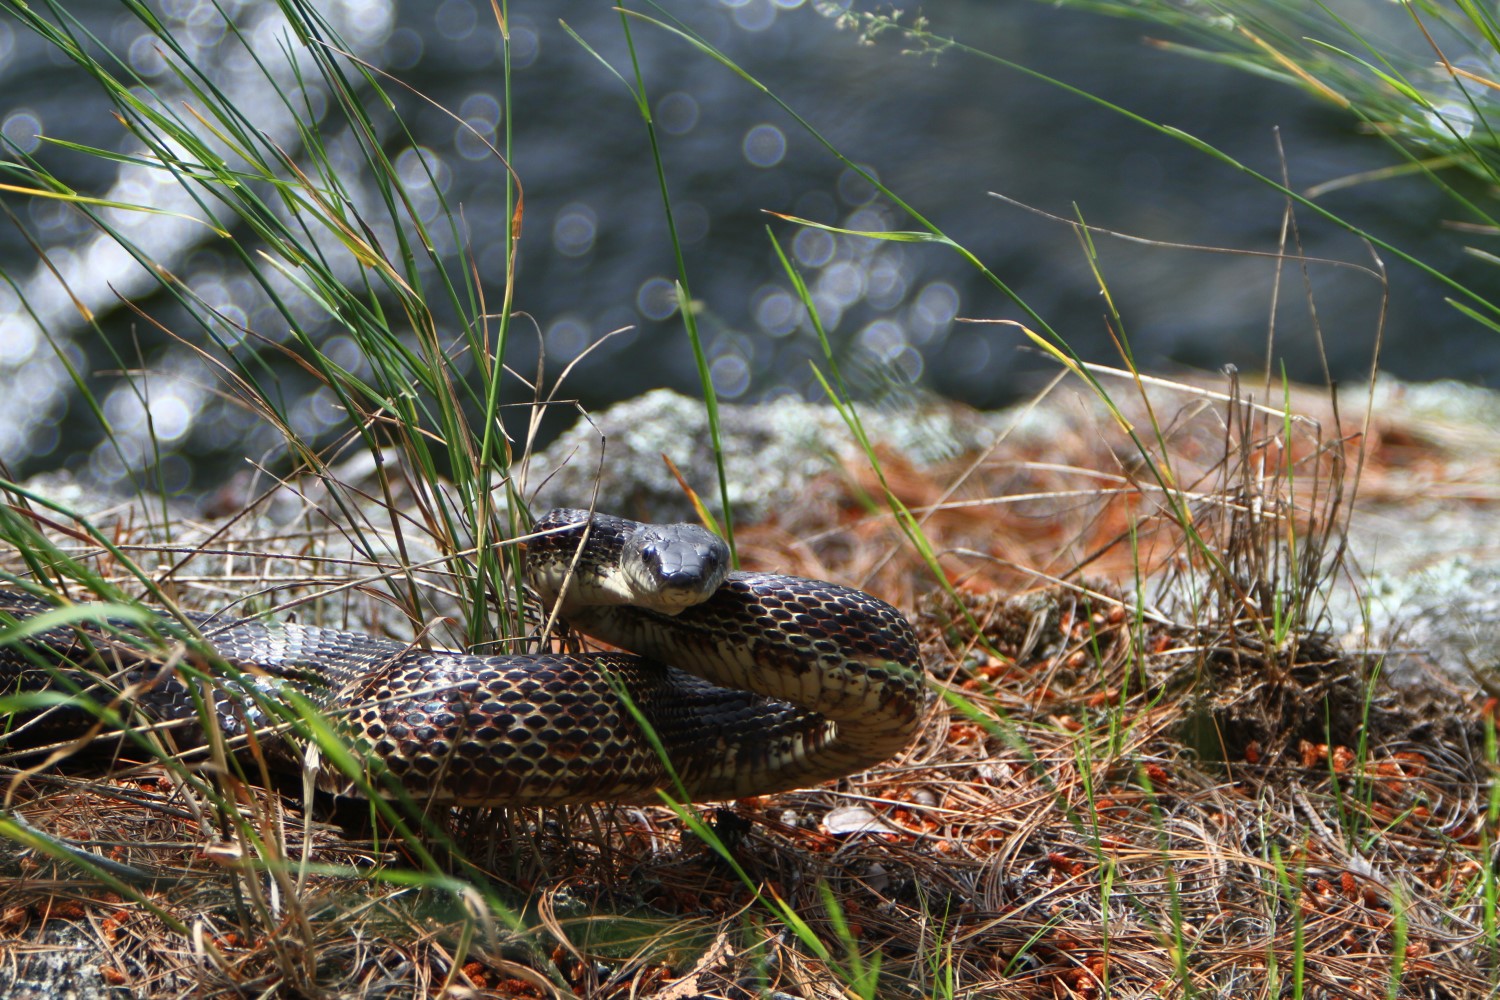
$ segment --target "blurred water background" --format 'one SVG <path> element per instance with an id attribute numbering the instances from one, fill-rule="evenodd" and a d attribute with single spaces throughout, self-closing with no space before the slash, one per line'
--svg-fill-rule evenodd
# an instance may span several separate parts
<path id="1" fill-rule="evenodd" d="M 1118 364 L 1096 282 L 1074 231 L 990 195 L 1152 240 L 1269 252 L 1277 250 L 1284 200 L 1242 173 L 1058 88 L 957 51 L 912 55 L 895 36 L 867 44 L 837 16 L 847 4 L 798 0 L 669 0 L 664 6 L 775 91 L 842 150 L 980 257 L 1086 358 Z M 956 322 L 961 317 L 1022 319 L 1024 313 L 942 246 L 877 242 L 800 229 L 766 214 L 768 209 L 854 229 L 910 228 L 910 224 L 745 81 L 668 34 L 637 23 L 633 35 L 651 98 L 715 382 L 722 398 L 743 401 L 819 394 L 807 362 L 821 356 L 768 242 L 767 227 L 803 268 L 842 359 L 874 391 L 907 383 L 985 408 L 1009 403 L 1056 371 L 1011 328 Z M 672 293 L 675 268 L 645 133 L 626 89 L 558 25 L 561 18 L 628 76 L 624 34 L 608 3 L 511 3 L 513 161 L 526 195 L 516 307 L 528 315 L 506 361 L 530 374 L 541 356 L 554 373 L 612 331 L 572 372 L 563 392 L 593 409 L 663 385 L 694 393 L 698 381 Z M 179 310 L 136 262 L 65 204 L 0 193 L 12 217 L 0 230 L 0 453 L 14 475 L 61 466 L 106 486 L 155 461 L 168 490 L 208 491 L 247 459 L 274 461 L 279 437 L 220 396 L 211 369 L 170 334 Z M 1257 170 L 1279 176 L 1278 134 L 1294 189 L 1395 163 L 1397 155 L 1337 109 L 1272 81 L 1145 46 L 1143 25 L 1021 0 L 949 0 L 929 10 L 933 28 L 1207 140 Z M 463 216 L 481 280 L 496 303 L 504 280 L 505 170 L 460 120 L 498 144 L 502 108 L 500 34 L 483 0 L 335 0 L 320 7 L 354 52 L 418 92 L 391 86 L 410 134 L 391 129 L 382 141 L 426 211 L 439 211 L 428 176 Z M 1098 239 L 1102 265 L 1138 364 L 1150 371 L 1265 367 L 1275 267 L 1266 259 Z M 82 193 L 188 211 L 193 206 L 159 173 L 39 144 L 39 134 L 108 149 L 133 149 L 90 79 L 0 9 L 0 131 L 15 151 L 35 155 Z M 1381 285 L 1356 268 L 1310 267 L 1327 358 L 1315 349 L 1301 273 L 1286 273 L 1276 323 L 1275 365 L 1302 381 L 1361 380 L 1368 371 L 1384 301 Z M 1489 386 L 1500 382 L 1500 340 L 1444 303 L 1444 288 L 1412 268 L 1392 262 L 1381 368 L 1410 379 L 1458 378 Z M 222 9 L 275 67 L 286 29 L 274 5 L 237 0 L 150 0 L 209 76 L 274 137 L 294 149 L 295 129 L 241 46 L 225 33 Z M 1494 272 L 1439 225 L 1453 207 L 1420 179 L 1394 179 L 1332 191 L 1319 201 L 1461 280 L 1492 285 Z M 229 320 L 274 341 L 287 325 L 204 226 L 138 213 L 119 225 Z M 169 96 L 177 86 L 143 24 L 116 0 L 74 0 L 65 5 L 99 41 Z M 315 440 L 340 425 L 331 394 L 275 355 L 293 426 Z M 1342 229 L 1302 212 L 1300 235 L 1305 253 L 1369 266 L 1370 250 Z M 1391 39 L 1412 34 L 1396 4 L 1349 0 L 1335 8 Z M 90 384 L 117 436 L 105 442 L 73 379 Z M 354 345 L 331 328 L 326 351 L 357 372 Z M 311 119 L 326 115 L 327 94 L 296 94 Z M 80 322 L 76 299 L 97 314 L 104 338 Z M 150 382 L 145 405 L 121 372 Z M 117 304 L 133 297 L 153 322 Z M 337 128 L 325 138 L 337 159 Z"/>

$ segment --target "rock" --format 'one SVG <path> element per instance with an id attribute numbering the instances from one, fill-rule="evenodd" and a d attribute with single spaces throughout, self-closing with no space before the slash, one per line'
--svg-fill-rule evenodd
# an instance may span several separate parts
<path id="1" fill-rule="evenodd" d="M 663 388 L 614 406 L 580 421 L 532 461 L 530 479 L 542 482 L 532 507 L 539 511 L 556 506 L 589 507 L 594 501 L 597 481 L 597 509 L 655 521 L 695 520 L 693 508 L 662 456 L 668 457 L 714 512 L 719 509 L 718 477 L 704 403 Z M 721 437 L 730 503 L 737 521 L 755 521 L 800 497 L 811 479 L 843 465 L 867 460 L 851 431 L 836 407 L 787 398 L 760 405 L 721 405 Z M 983 447 L 995 438 L 989 424 L 973 412 L 953 404 L 935 403 L 895 408 L 861 406 L 859 413 L 870 441 L 920 468 Z"/>

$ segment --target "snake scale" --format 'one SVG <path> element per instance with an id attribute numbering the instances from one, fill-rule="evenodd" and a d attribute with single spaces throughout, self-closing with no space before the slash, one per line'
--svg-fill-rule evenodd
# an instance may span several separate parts
<path id="1" fill-rule="evenodd" d="M 243 745 L 251 735 L 272 765 L 300 768 L 304 755 L 267 702 L 285 702 L 293 690 L 330 718 L 371 772 L 375 789 L 394 781 L 418 799 L 460 806 L 545 806 L 602 801 L 633 803 L 656 801 L 658 788 L 699 801 L 738 798 L 811 785 L 876 765 L 907 745 L 917 726 L 925 686 L 916 641 L 909 622 L 890 605 L 858 590 L 793 576 L 727 571 L 727 548 L 696 525 L 654 526 L 586 511 L 557 509 L 540 518 L 526 544 L 526 580 L 545 609 L 556 608 L 568 624 L 628 653 L 477 655 L 417 648 L 391 639 L 270 620 L 190 616 L 214 654 L 187 658 L 215 678 L 209 685 L 149 648 L 138 627 L 78 622 L 37 631 L 27 621 L 54 607 L 21 592 L 0 587 L 0 695 L 41 690 L 81 692 L 79 697 L 125 706 L 132 725 L 150 724 L 171 749 L 187 750 L 204 742 L 199 706 L 212 700 L 214 722 L 231 744 Z M 0 743 L 13 747 L 65 740 L 89 732 L 98 715 L 73 701 L 0 719 Z M 346 774 L 326 763 L 317 770 L 318 784 L 334 793 L 357 794 Z M 679 789 L 641 723 L 648 723 L 681 783 Z M 639 596 L 640 577 L 650 577 L 650 596 Z"/>

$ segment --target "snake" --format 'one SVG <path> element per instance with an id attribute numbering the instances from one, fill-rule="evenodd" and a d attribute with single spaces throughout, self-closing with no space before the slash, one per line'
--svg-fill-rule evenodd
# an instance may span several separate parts
<path id="1" fill-rule="evenodd" d="M 102 731 L 149 733 L 172 753 L 186 753 L 215 735 L 282 770 L 302 769 L 313 758 L 317 786 L 339 795 L 402 795 L 441 805 L 499 807 L 658 802 L 662 793 L 687 801 L 723 801 L 807 787 L 873 768 L 906 748 L 918 728 L 926 681 L 913 626 L 896 608 L 858 589 L 790 575 L 730 570 L 725 541 L 698 524 L 661 525 L 561 507 L 538 518 L 523 543 L 524 582 L 546 616 L 619 651 L 567 652 L 550 642 L 541 652 L 495 655 L 426 649 L 400 640 L 261 617 L 238 618 L 153 611 L 142 620 L 88 613 L 89 604 L 57 612 L 67 623 L 39 617 L 59 607 L 16 587 L 0 587 L 0 696 L 52 692 L 45 709 L 21 697 L 9 719 L 0 713 L 0 745 L 10 748 L 60 743 Z M 359 766 L 330 764 L 327 753 L 309 755 L 290 706 L 309 706 L 330 723 Z M 181 634 L 184 619 L 200 637 L 172 646 L 162 639 Z"/>

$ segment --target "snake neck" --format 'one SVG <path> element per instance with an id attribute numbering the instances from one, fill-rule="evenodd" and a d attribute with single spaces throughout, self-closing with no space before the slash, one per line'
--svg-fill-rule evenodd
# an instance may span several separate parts
<path id="1" fill-rule="evenodd" d="M 576 608 L 567 621 L 593 637 L 688 671 L 719 687 L 749 691 L 782 705 L 769 708 L 775 723 L 757 732 L 755 740 L 779 745 L 781 763 L 773 774 L 760 773 L 754 778 L 760 791 L 801 786 L 872 766 L 903 750 L 916 731 L 925 695 L 919 649 L 909 623 L 895 608 L 864 593 L 828 583 L 774 574 L 736 573 L 707 601 L 673 616 L 627 607 Z M 699 776 L 699 785 L 690 789 L 696 798 L 734 797 L 747 782 L 744 763 L 673 761 L 682 771 Z M 720 732 L 720 745 L 732 745 L 741 734 Z"/>

